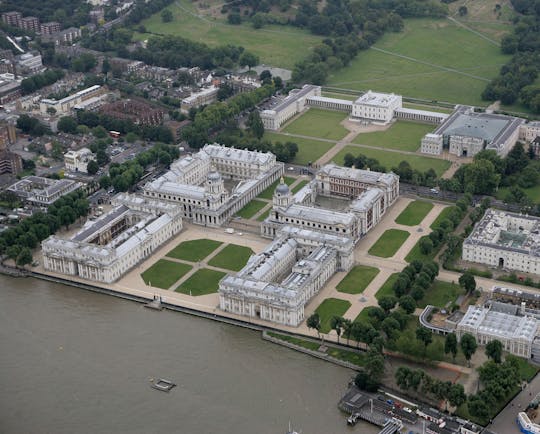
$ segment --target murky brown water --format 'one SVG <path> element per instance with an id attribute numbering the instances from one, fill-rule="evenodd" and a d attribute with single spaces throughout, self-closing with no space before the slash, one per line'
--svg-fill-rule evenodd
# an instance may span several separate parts
<path id="1" fill-rule="evenodd" d="M 149 311 L 139 304 L 35 279 L 14 279 L 0 275 L 0 433 L 188 433 L 281 434 L 285 432 L 289 421 L 303 434 L 354 433 L 370 434 L 379 432 L 374 426 L 361 424 L 349 429 L 336 404 L 353 372 L 264 341 L 258 333 L 178 313 Z M 154 390 L 148 385 L 151 376 L 174 380 L 179 386 L 168 394 Z"/>

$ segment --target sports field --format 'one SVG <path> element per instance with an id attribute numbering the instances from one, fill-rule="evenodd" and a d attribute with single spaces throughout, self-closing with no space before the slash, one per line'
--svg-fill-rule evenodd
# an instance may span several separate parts
<path id="1" fill-rule="evenodd" d="M 426 134 L 434 131 L 434 126 L 421 123 L 401 121 L 396 121 L 390 128 L 385 131 L 380 131 L 368 133 L 361 133 L 354 138 L 353 143 L 359 144 L 415 152 L 420 146 L 422 137 Z"/>
<path id="2" fill-rule="evenodd" d="M 295 142 L 298 146 L 298 151 L 292 163 L 302 165 L 306 165 L 310 162 L 314 162 L 335 145 L 335 143 L 316 140 L 288 136 L 278 133 L 264 132 L 264 138 L 273 142 L 279 142 L 284 143 L 288 141 Z"/>
<path id="3" fill-rule="evenodd" d="M 498 45 L 467 29 L 459 26 L 447 19 L 406 19 L 403 32 L 386 34 L 370 49 L 360 52 L 348 67 L 335 72 L 330 78 L 328 85 L 357 90 L 371 89 L 376 91 L 393 92 L 406 96 L 434 100 L 483 106 L 487 105 L 480 97 L 481 93 L 490 79 L 498 75 L 500 68 L 510 57 L 502 54 Z"/>
<path id="4" fill-rule="evenodd" d="M 211 46 L 215 46 L 231 44 L 241 46 L 259 56 L 262 63 L 291 69 L 297 61 L 307 57 L 307 52 L 313 48 L 322 38 L 311 34 L 306 30 L 290 26 L 266 26 L 261 29 L 254 29 L 251 24 L 231 25 L 227 24 L 225 15 L 210 16 L 202 13 L 196 7 L 197 3 L 187 0 L 179 0 L 167 7 L 173 14 L 174 18 L 172 22 L 163 24 L 160 11 L 142 22 L 148 32 L 165 35 L 177 35 L 191 40 L 205 43 Z M 146 39 L 152 35 L 149 34 L 137 34 L 136 39 Z"/>
<path id="5" fill-rule="evenodd" d="M 288 125 L 283 131 L 288 133 L 334 140 L 340 140 L 349 133 L 347 129 L 340 125 L 340 122 L 349 117 L 346 113 L 328 110 L 315 109 L 311 108 Z"/>
<path id="6" fill-rule="evenodd" d="M 343 159 L 345 154 L 350 153 L 355 156 L 362 154 L 368 157 L 376 159 L 389 170 L 393 167 L 397 167 L 401 161 L 408 161 L 413 169 L 424 171 L 433 168 L 439 177 L 449 168 L 451 163 L 445 160 L 417 155 L 406 154 L 381 150 L 366 148 L 355 146 L 345 146 L 333 159 L 336 164 L 343 165 Z"/>

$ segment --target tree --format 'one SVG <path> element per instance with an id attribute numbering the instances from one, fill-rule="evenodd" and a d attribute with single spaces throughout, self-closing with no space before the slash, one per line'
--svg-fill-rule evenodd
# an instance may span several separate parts
<path id="1" fill-rule="evenodd" d="M 330 325 L 331 329 L 335 331 L 337 336 L 337 341 L 339 345 L 339 339 L 341 335 L 342 331 L 342 324 L 343 318 L 338 316 L 333 316 L 330 321 Z"/>
<path id="2" fill-rule="evenodd" d="M 87 170 L 88 174 L 93 175 L 97 173 L 99 169 L 99 166 L 97 162 L 93 160 L 92 160 L 88 162 L 87 166 Z"/>
<path id="3" fill-rule="evenodd" d="M 466 395 L 464 390 L 463 385 L 459 384 L 460 383 L 456 383 L 450 385 L 446 399 L 453 407 L 458 407 L 466 401 Z"/>
<path id="4" fill-rule="evenodd" d="M 428 345 L 432 342 L 432 335 L 431 331 L 426 328 L 419 326 L 416 330 L 416 338 L 424 344 L 424 349 L 426 350 Z"/>
<path id="5" fill-rule="evenodd" d="M 432 240 L 428 237 L 426 236 L 421 238 L 419 242 L 419 246 L 420 252 L 424 255 L 429 255 L 433 250 L 434 246 Z"/>
<path id="6" fill-rule="evenodd" d="M 397 333 L 400 329 L 400 324 L 396 319 L 391 317 L 388 317 L 383 320 L 381 324 L 381 328 L 390 340 L 395 338 Z"/>
<path id="7" fill-rule="evenodd" d="M 472 356 L 476 351 L 477 347 L 477 343 L 475 337 L 468 333 L 465 333 L 461 338 L 460 342 L 460 346 L 463 353 L 467 361 L 470 367 L 470 360 Z"/>
<path id="8" fill-rule="evenodd" d="M 252 67 L 256 66 L 259 62 L 259 57 L 254 54 L 246 51 L 240 56 L 239 61 L 240 66 L 247 66 L 250 71 Z"/>
<path id="9" fill-rule="evenodd" d="M 403 295 L 399 300 L 399 305 L 407 314 L 411 314 L 415 311 L 416 307 L 416 302 L 412 296 L 408 295 Z"/>
<path id="10" fill-rule="evenodd" d="M 321 326 L 319 313 L 315 312 L 307 318 L 307 327 L 311 329 L 315 329 L 317 332 L 319 339 L 320 337 L 320 330 Z"/>
<path id="11" fill-rule="evenodd" d="M 59 119 L 57 127 L 58 127 L 58 130 L 67 133 L 76 134 L 77 132 L 77 128 L 78 124 L 76 120 L 72 117 L 68 116 L 64 116 Z"/>
<path id="12" fill-rule="evenodd" d="M 16 265 L 21 267 L 27 264 L 31 264 L 33 259 L 32 254 L 30 248 L 26 247 L 23 247 L 17 256 L 16 261 Z"/>
<path id="13" fill-rule="evenodd" d="M 107 137 L 107 131 L 103 126 L 99 125 L 93 128 L 92 129 L 92 133 L 94 136 L 95 137 L 99 139 L 102 139 Z"/>
<path id="14" fill-rule="evenodd" d="M 366 371 L 369 375 L 375 382 L 379 383 L 384 373 L 384 358 L 382 354 L 374 349 L 370 349 L 367 353 L 364 366 Z"/>
<path id="15" fill-rule="evenodd" d="M 456 335 L 454 333 L 450 333 L 446 336 L 445 340 L 445 344 L 444 348 L 445 354 L 451 353 L 454 361 L 457 354 L 458 348 Z"/>
<path id="16" fill-rule="evenodd" d="M 458 10 L 458 12 L 460 16 L 464 16 L 467 15 L 468 11 L 467 7 L 465 6 L 460 6 Z"/>
<path id="17" fill-rule="evenodd" d="M 237 13 L 232 13 L 227 16 L 228 23 L 232 25 L 237 25 L 241 24 L 242 20 L 241 15 Z"/>
<path id="18" fill-rule="evenodd" d="M 347 345 L 349 345 L 349 340 L 351 336 L 352 332 L 352 326 L 353 322 L 350 319 L 342 318 L 342 324 L 341 324 L 343 332 L 343 336 L 347 339 Z"/>
<path id="19" fill-rule="evenodd" d="M 355 158 L 351 153 L 348 153 L 344 155 L 344 166 L 347 167 L 352 167 L 354 166 Z"/>
<path id="20" fill-rule="evenodd" d="M 390 296 L 385 296 L 381 297 L 378 301 L 379 306 L 387 313 L 392 309 L 394 308 L 397 302 L 397 298 L 393 296 L 389 295 Z"/>
<path id="21" fill-rule="evenodd" d="M 476 282 L 474 276 L 470 271 L 467 271 L 461 275 L 458 280 L 460 286 L 465 289 L 468 293 L 472 293 L 476 288 Z"/>
<path id="22" fill-rule="evenodd" d="M 490 358 L 497 364 L 501 363 L 502 359 L 502 354 L 503 348 L 502 343 L 498 340 L 493 340 L 488 343 L 485 348 L 485 354 Z"/>
<path id="23" fill-rule="evenodd" d="M 250 114 L 248 119 L 247 124 L 254 136 L 259 139 L 263 137 L 265 129 L 258 110 L 253 110 Z"/>
<path id="24" fill-rule="evenodd" d="M 134 143 L 137 139 L 138 141 L 138 137 L 134 132 L 131 132 L 127 133 L 125 138 L 126 142 L 130 143 Z"/>
<path id="25" fill-rule="evenodd" d="M 168 9 L 164 9 L 161 13 L 161 16 L 162 22 L 166 23 L 174 21 L 173 20 L 173 16 L 172 12 Z"/>

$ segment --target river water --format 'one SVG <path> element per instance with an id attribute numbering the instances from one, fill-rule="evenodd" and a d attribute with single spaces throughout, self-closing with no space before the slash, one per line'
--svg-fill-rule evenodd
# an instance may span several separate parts
<path id="1" fill-rule="evenodd" d="M 166 311 L 158 312 L 143 308 L 141 304 L 35 279 L 16 279 L 0 276 L 0 433 L 188 433 L 283 434 L 290 420 L 295 429 L 305 434 L 378 433 L 376 427 L 364 423 L 352 428 L 345 426 L 345 416 L 335 407 L 353 372 L 262 340 L 259 333 L 179 313 Z M 158 392 L 150 387 L 150 378 L 169 378 L 179 385 L 169 393 Z"/>

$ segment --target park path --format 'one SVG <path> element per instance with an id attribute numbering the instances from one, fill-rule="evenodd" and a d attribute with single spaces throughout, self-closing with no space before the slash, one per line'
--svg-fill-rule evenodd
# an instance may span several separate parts
<path id="1" fill-rule="evenodd" d="M 483 39 L 498 47 L 500 46 L 500 42 L 496 41 L 481 33 L 469 27 L 463 23 L 451 16 L 447 16 L 447 19 L 451 21 L 455 24 L 482 38 Z"/>

